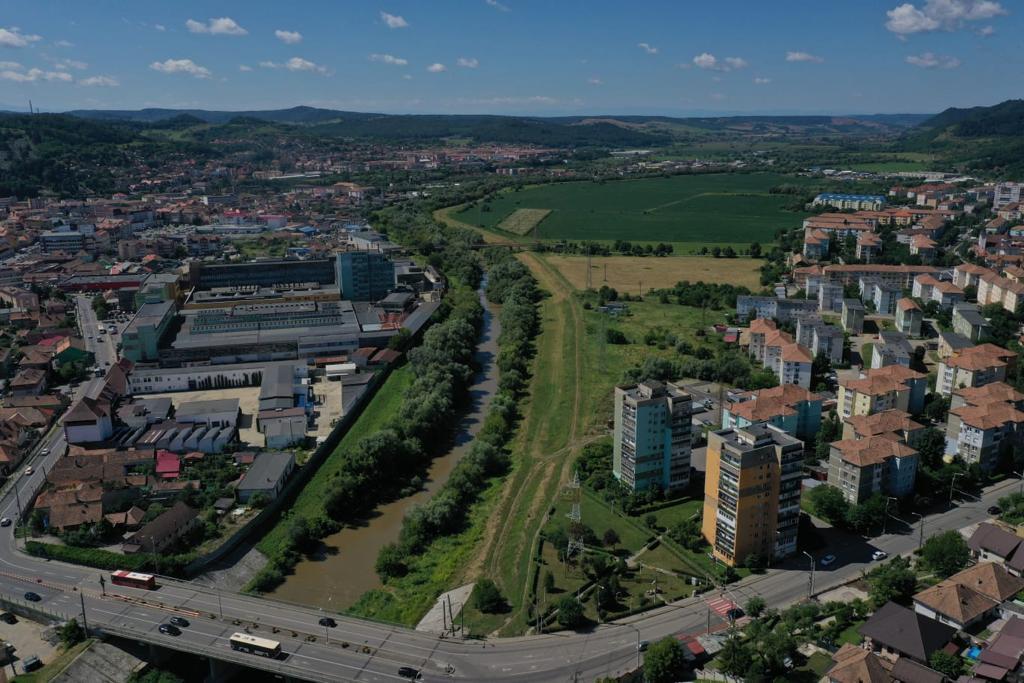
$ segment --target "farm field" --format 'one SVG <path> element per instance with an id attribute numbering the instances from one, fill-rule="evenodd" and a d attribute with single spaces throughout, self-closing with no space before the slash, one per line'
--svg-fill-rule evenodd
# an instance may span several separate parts
<path id="1" fill-rule="evenodd" d="M 547 209 L 541 209 L 521 208 L 514 211 L 501 221 L 498 225 L 499 229 L 519 235 L 527 235 L 552 212 Z"/>
<path id="2" fill-rule="evenodd" d="M 760 288 L 760 267 L 763 260 L 746 258 L 724 259 L 696 256 L 645 257 L 622 256 L 600 257 L 591 257 L 591 286 L 596 289 L 606 285 L 624 293 L 639 294 L 641 283 L 645 292 L 653 288 L 668 288 L 683 280 L 713 283 L 728 283 L 756 290 Z M 547 254 L 544 259 L 554 268 L 577 290 L 584 290 L 586 286 L 587 256 Z"/>
<path id="3" fill-rule="evenodd" d="M 796 226 L 807 214 L 784 210 L 796 198 L 792 195 L 772 195 L 768 190 L 779 185 L 811 185 L 811 179 L 775 174 L 709 174 L 604 182 L 580 182 L 547 184 L 503 193 L 488 202 L 473 203 L 452 217 L 476 227 L 500 231 L 502 222 L 520 208 L 551 209 L 550 213 L 538 227 L 538 237 L 545 240 L 577 240 L 690 243 L 747 244 L 756 241 L 771 242 L 777 230 Z"/>

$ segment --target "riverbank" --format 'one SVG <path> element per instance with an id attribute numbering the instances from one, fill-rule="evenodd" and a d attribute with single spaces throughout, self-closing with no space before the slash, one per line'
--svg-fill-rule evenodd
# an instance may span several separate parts
<path id="1" fill-rule="evenodd" d="M 425 503 L 441 489 L 481 428 L 492 400 L 498 389 L 498 371 L 496 363 L 500 323 L 484 294 L 484 284 L 476 293 L 483 307 L 483 321 L 478 345 L 473 357 L 477 371 L 469 388 L 469 409 L 459 423 L 456 437 L 450 449 L 433 460 L 426 474 L 424 486 L 414 494 L 380 505 L 366 518 L 349 524 L 339 531 L 324 538 L 316 549 L 296 565 L 291 573 L 270 595 L 277 599 L 334 610 L 345 610 L 354 605 L 365 592 L 383 587 L 374 567 L 381 549 L 399 539 L 403 519 L 408 511 Z M 376 412 L 376 406 L 372 403 L 366 413 Z"/>

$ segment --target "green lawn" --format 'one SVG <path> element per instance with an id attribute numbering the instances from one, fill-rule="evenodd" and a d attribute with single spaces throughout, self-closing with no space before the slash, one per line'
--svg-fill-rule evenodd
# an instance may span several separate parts
<path id="1" fill-rule="evenodd" d="M 788 211 L 782 208 L 794 201 L 794 195 L 769 195 L 769 189 L 778 185 L 810 185 L 811 179 L 775 174 L 708 174 L 607 182 L 580 182 L 547 184 L 503 193 L 487 203 L 475 203 L 456 215 L 459 220 L 492 230 L 517 209 L 548 209 L 552 211 L 538 228 L 539 238 L 550 240 L 613 240 L 718 243 L 771 242 L 777 230 L 797 226 L 806 214 Z"/>
<path id="2" fill-rule="evenodd" d="M 406 388 L 413 382 L 412 370 L 407 365 L 393 371 L 346 433 L 335 450 L 323 463 L 297 497 L 289 512 L 313 515 L 320 513 L 332 478 L 342 465 L 342 453 L 362 438 L 380 429 L 394 414 L 402 402 Z M 285 541 L 288 514 L 285 514 L 257 545 L 258 550 L 269 556 L 274 556 Z"/>
<path id="3" fill-rule="evenodd" d="M 847 643 L 855 645 L 859 645 L 862 641 L 864 637 L 856 631 L 864 624 L 866 620 L 857 620 L 841 632 L 839 636 L 837 645 L 840 646 Z"/>

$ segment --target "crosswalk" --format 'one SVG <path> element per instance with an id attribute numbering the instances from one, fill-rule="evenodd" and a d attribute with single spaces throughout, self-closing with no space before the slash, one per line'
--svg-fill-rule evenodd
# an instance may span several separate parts
<path id="1" fill-rule="evenodd" d="M 719 597 L 705 600 L 708 607 L 724 619 L 728 620 L 728 611 L 737 607 L 736 603 L 729 599 L 722 596 Z"/>

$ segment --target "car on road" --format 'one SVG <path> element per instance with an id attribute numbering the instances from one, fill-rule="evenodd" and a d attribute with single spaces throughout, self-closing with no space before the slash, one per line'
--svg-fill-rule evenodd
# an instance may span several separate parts
<path id="1" fill-rule="evenodd" d="M 190 622 L 186 619 L 182 617 L 178 616 L 172 616 L 169 621 L 172 625 L 179 627 L 185 628 L 190 626 Z"/>
<path id="2" fill-rule="evenodd" d="M 318 622 L 320 626 L 328 627 L 333 628 L 337 626 L 335 619 L 328 617 L 321 617 Z"/>
<path id="3" fill-rule="evenodd" d="M 51 452 L 49 448 L 45 448 L 41 449 L 40 454 L 43 456 L 48 456 Z"/>
<path id="4" fill-rule="evenodd" d="M 163 623 L 158 628 L 159 632 L 167 635 L 174 636 L 178 636 L 181 634 L 181 630 L 177 627 L 172 624 L 168 623 Z"/>
<path id="5" fill-rule="evenodd" d="M 43 599 L 37 593 L 31 591 L 24 593 L 24 600 L 31 602 L 39 602 Z"/>
<path id="6" fill-rule="evenodd" d="M 882 560 L 888 557 L 887 552 L 881 550 L 877 550 L 872 553 L 872 560 L 877 561 Z"/>
<path id="7" fill-rule="evenodd" d="M 641 651 L 646 651 L 649 646 L 649 641 L 645 640 L 641 640 L 637 645 L 637 650 L 643 652 Z"/>
<path id="8" fill-rule="evenodd" d="M 12 522 L 11 518 L 5 517 L 1 519 L 0 520 L 0 527 L 7 527 L 11 526 L 13 522 Z"/>
<path id="9" fill-rule="evenodd" d="M 729 620 L 731 622 L 735 621 L 744 616 L 744 612 L 741 608 L 737 607 L 733 607 L 726 612 L 726 616 Z"/>
<path id="10" fill-rule="evenodd" d="M 828 554 L 822 558 L 819 562 L 820 566 L 825 567 L 830 566 L 836 562 L 836 556 L 832 554 Z"/>
<path id="11" fill-rule="evenodd" d="M 24 470 L 24 476 L 31 476 L 34 472 L 34 468 L 30 466 Z"/>
<path id="12" fill-rule="evenodd" d="M 413 668 L 414 667 L 403 666 L 398 669 L 398 675 L 413 680 L 418 680 L 422 678 L 422 674 L 420 670 Z"/>
<path id="13" fill-rule="evenodd" d="M 999 515 L 1003 512 L 1000 507 L 996 505 L 988 507 L 987 512 L 988 514 L 994 516 Z"/>

